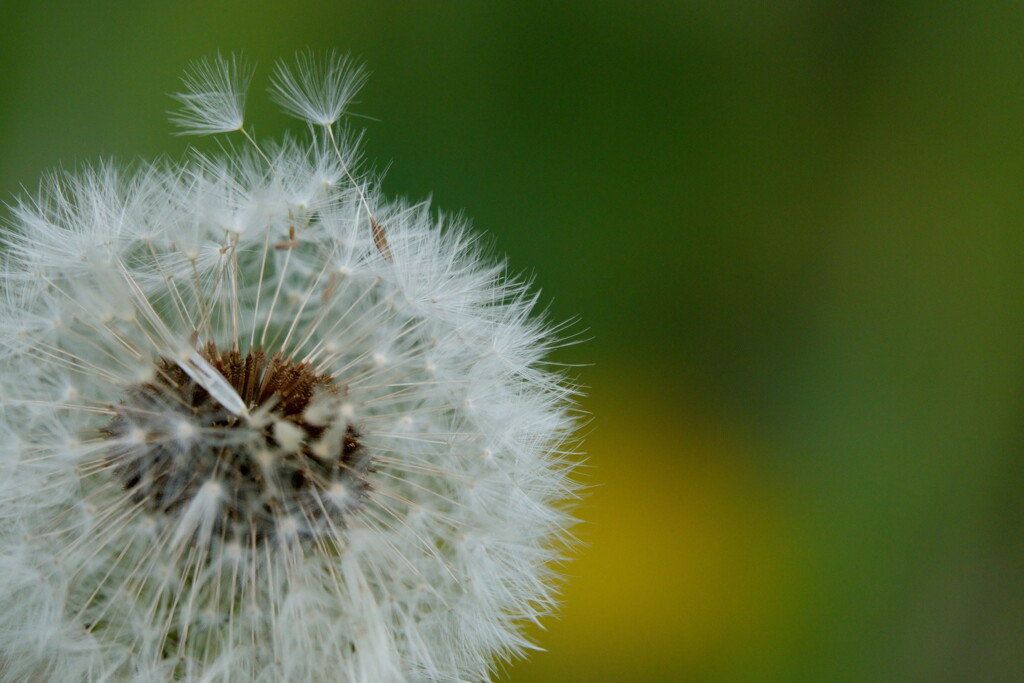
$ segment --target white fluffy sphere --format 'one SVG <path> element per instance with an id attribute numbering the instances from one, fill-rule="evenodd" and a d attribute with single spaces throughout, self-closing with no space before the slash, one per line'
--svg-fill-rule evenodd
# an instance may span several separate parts
<path id="1" fill-rule="evenodd" d="M 359 82 L 344 60 L 329 58 L 320 69 L 306 57 L 296 72 L 280 66 L 275 82 L 279 101 L 311 122 L 311 141 L 225 151 L 222 156 L 122 171 L 111 165 L 48 177 L 37 196 L 16 204 L 6 240 L 0 306 L 0 679 L 14 681 L 485 681 L 496 663 L 529 646 L 519 629 L 555 606 L 557 565 L 570 541 L 572 481 L 573 388 L 542 361 L 556 340 L 553 327 L 530 315 L 536 297 L 498 265 L 483 261 L 466 226 L 434 215 L 427 206 L 387 201 L 350 173 L 355 151 L 338 142 L 337 122 Z M 187 78 L 180 121 L 196 133 L 245 131 L 242 107 L 250 69 L 220 58 L 199 64 Z"/>

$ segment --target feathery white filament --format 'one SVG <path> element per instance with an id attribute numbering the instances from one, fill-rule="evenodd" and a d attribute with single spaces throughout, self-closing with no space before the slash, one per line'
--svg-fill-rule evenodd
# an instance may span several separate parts
<path id="1" fill-rule="evenodd" d="M 248 416 L 248 409 L 243 400 L 227 380 L 205 359 L 196 350 L 190 350 L 176 360 L 177 365 L 194 381 L 203 388 L 222 406 L 236 416 Z"/>

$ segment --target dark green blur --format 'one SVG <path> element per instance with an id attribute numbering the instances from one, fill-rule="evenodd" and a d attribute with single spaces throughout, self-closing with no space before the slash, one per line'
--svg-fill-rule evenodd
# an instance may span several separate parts
<path id="1" fill-rule="evenodd" d="M 305 47 L 338 49 L 362 59 L 372 72 L 351 124 L 366 129 L 366 157 L 386 173 L 384 189 L 469 216 L 515 271 L 533 276 L 554 319 L 576 318 L 581 344 L 558 352 L 589 388 L 587 496 L 578 533 L 589 546 L 569 568 L 564 610 L 535 636 L 546 650 L 505 669 L 510 681 L 1024 681 L 1024 5 L 977 3 L 667 0 L 651 2 L 315 2 L 311 0 L 7 2 L 0 7 L 0 192 L 9 197 L 48 169 L 104 158 L 180 157 L 192 142 L 210 148 L 215 142 L 174 137 L 164 114 L 188 60 L 238 50 L 260 63 L 248 111 L 260 138 L 303 128 L 270 105 L 261 90 L 273 60 Z"/>

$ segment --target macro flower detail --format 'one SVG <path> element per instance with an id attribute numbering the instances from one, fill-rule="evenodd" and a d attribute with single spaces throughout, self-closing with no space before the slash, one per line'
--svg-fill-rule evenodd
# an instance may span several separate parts
<path id="1" fill-rule="evenodd" d="M 258 416 L 242 420 L 229 412 L 175 362 L 160 360 L 153 381 L 129 388 L 124 401 L 113 408 L 116 416 L 102 433 L 110 439 L 109 466 L 132 495 L 132 502 L 151 512 L 167 515 L 186 508 L 201 492 L 216 492 L 220 510 L 210 517 L 211 533 L 236 543 L 259 543 L 279 532 L 283 520 L 288 520 L 295 532 L 309 538 L 324 533 L 327 518 L 340 526 L 344 521 L 342 513 L 359 502 L 366 487 L 369 458 L 353 426 L 339 412 L 340 403 L 328 400 L 339 393 L 330 376 L 314 374 L 308 363 L 296 363 L 278 353 L 269 358 L 260 348 L 243 356 L 236 350 L 223 354 L 212 343 L 200 354 Z M 189 437 L 197 431 L 207 436 L 198 440 Z"/>
<path id="2" fill-rule="evenodd" d="M 387 200 L 368 176 L 355 173 L 358 151 L 340 122 L 363 80 L 362 72 L 344 57 L 303 55 L 274 71 L 270 95 L 309 126 L 309 139 L 257 144 L 245 124 L 244 101 L 253 69 L 235 57 L 200 61 L 186 74 L 175 120 L 189 133 L 239 135 L 221 154 L 124 169 L 112 164 L 48 176 L 35 196 L 15 202 L 4 238 L 0 303 L 0 681 L 487 681 L 497 664 L 532 647 L 521 628 L 551 612 L 558 602 L 559 566 L 573 543 L 575 386 L 545 361 L 562 330 L 532 313 L 538 295 L 481 255 L 474 235 L 462 221 L 435 214 L 428 205 Z"/>

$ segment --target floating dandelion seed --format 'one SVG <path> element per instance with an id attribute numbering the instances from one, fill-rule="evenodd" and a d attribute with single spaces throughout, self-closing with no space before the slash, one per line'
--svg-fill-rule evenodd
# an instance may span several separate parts
<path id="1" fill-rule="evenodd" d="M 472 236 L 459 222 L 434 217 L 427 206 L 385 201 L 369 183 L 352 175 L 355 150 L 344 142 L 337 125 L 363 77 L 345 59 L 301 56 L 295 69 L 278 68 L 272 92 L 287 110 L 310 122 L 312 141 L 259 148 L 245 129 L 242 104 L 251 69 L 234 58 L 200 62 L 186 77 L 177 121 L 193 133 L 238 131 L 248 140 L 242 150 L 123 172 L 111 165 L 48 177 L 37 197 L 14 205 L 0 283 L 0 679 L 12 681 L 319 681 L 486 680 L 496 663 L 531 646 L 519 630 L 555 606 L 556 564 L 570 539 L 572 387 L 542 363 L 560 331 L 529 314 L 537 298 L 499 266 L 482 263 Z"/>

